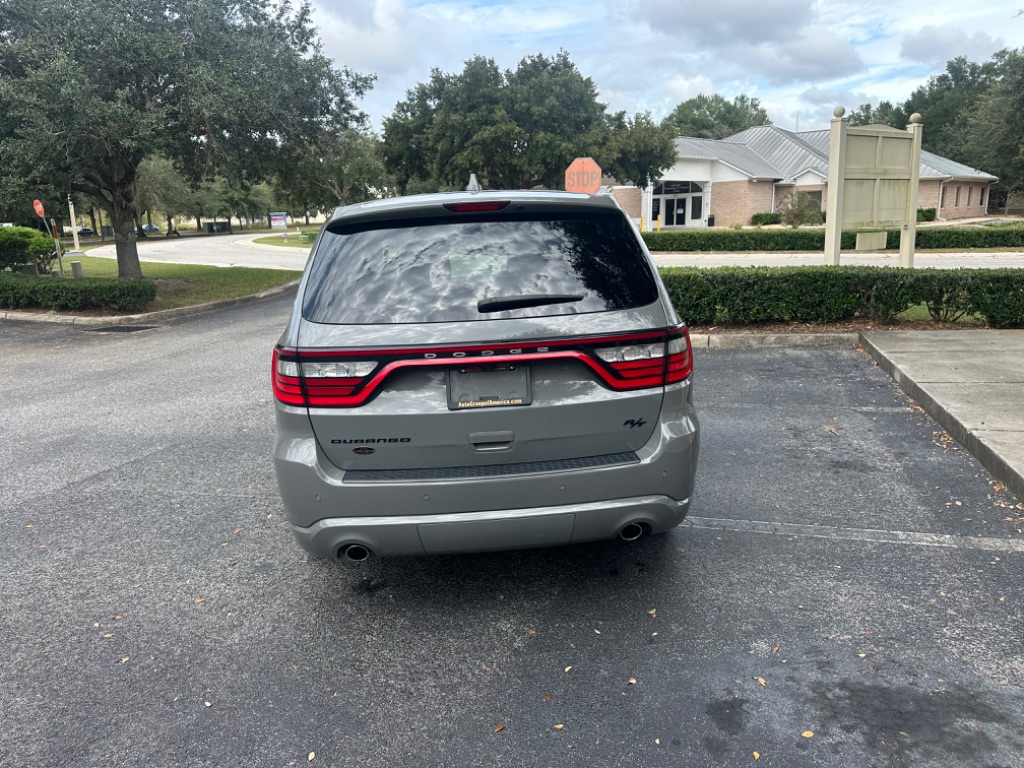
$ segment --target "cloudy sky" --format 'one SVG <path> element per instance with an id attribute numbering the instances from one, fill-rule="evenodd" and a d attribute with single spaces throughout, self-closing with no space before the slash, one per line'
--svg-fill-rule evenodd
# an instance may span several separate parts
<path id="1" fill-rule="evenodd" d="M 841 103 L 849 110 L 865 102 L 901 101 L 956 55 L 982 62 L 1002 48 L 1024 46 L 1024 0 L 901 0 L 485 0 L 313 0 L 325 50 L 338 64 L 378 76 L 375 88 L 362 103 L 376 129 L 410 87 L 429 78 L 431 67 L 458 73 L 467 59 L 478 54 L 493 58 L 503 68 L 514 68 L 524 56 L 539 53 L 551 55 L 564 48 L 580 71 L 593 79 L 610 110 L 649 111 L 660 120 L 678 103 L 699 93 L 717 92 L 729 98 L 743 93 L 759 98 L 777 126 L 804 129 L 825 128 L 834 106 Z"/>

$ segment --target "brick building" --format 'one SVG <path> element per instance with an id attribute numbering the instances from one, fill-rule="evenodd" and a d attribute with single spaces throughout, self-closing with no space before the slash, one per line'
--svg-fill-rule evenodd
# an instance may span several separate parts
<path id="1" fill-rule="evenodd" d="M 753 213 L 776 212 L 786 196 L 798 191 L 810 194 L 824 209 L 827 199 L 829 130 L 791 132 L 774 126 L 763 126 L 748 129 L 722 140 L 680 138 L 676 140 L 677 163 L 665 172 L 661 180 L 644 190 L 616 188 L 614 193 L 627 212 L 636 219 L 643 217 L 645 229 L 655 228 L 660 215 L 662 228 L 722 226 L 749 224 Z M 939 220 L 984 216 L 986 212 L 990 185 L 997 180 L 994 176 L 922 150 L 918 199 L 918 208 L 936 208 Z"/>

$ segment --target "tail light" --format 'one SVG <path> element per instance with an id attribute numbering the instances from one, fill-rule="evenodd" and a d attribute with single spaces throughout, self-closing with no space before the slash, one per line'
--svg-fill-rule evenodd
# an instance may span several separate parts
<path id="1" fill-rule="evenodd" d="M 687 328 L 680 326 L 663 331 L 605 336 L 596 338 L 444 348 L 433 347 L 371 350 L 302 350 L 275 348 L 273 363 L 273 388 L 276 399 L 287 405 L 314 407 L 353 407 L 361 405 L 373 398 L 386 378 L 395 370 L 419 367 L 445 367 L 470 363 L 522 363 L 565 359 L 574 360 L 590 368 L 609 389 L 626 391 L 656 387 L 685 380 L 692 374 L 692 358 Z"/>

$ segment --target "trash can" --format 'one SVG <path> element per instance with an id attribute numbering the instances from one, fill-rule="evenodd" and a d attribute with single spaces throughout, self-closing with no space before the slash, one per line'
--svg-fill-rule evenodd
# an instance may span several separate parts
<path id="1" fill-rule="evenodd" d="M 715 218 L 713 214 L 710 214 L 707 218 L 707 226 L 710 227 L 714 227 L 715 225 Z"/>

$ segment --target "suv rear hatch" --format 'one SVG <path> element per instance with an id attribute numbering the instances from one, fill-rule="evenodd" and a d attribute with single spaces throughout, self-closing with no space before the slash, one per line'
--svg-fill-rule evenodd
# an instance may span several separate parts
<path id="1" fill-rule="evenodd" d="M 321 450 L 341 470 L 459 469 L 453 476 L 475 476 L 635 461 L 632 452 L 646 444 L 657 424 L 666 381 L 679 381 L 689 374 L 689 347 L 684 328 L 670 328 L 654 272 L 632 226 L 620 210 L 577 205 L 556 210 L 507 203 L 498 209 L 435 208 L 406 218 L 368 221 L 357 216 L 332 222 L 323 234 L 306 279 L 296 348 L 278 349 L 274 380 L 279 391 L 291 389 L 295 404 L 305 404 Z"/>

